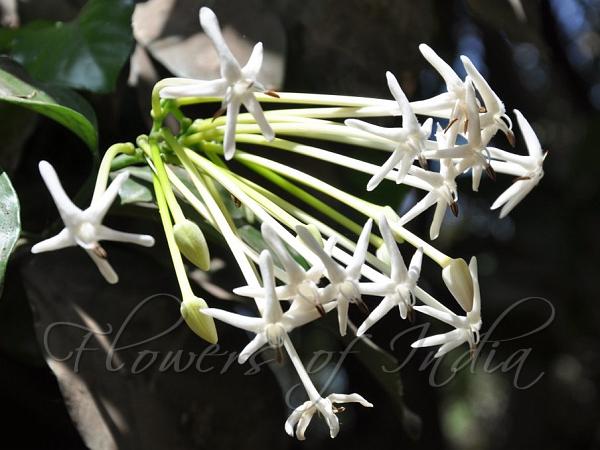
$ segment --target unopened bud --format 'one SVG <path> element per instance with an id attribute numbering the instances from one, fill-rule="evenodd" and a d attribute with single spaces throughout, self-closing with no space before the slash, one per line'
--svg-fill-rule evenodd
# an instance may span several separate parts
<path id="1" fill-rule="evenodd" d="M 192 295 L 191 295 L 183 299 L 180 309 L 181 314 L 186 323 L 194 333 L 211 344 L 216 344 L 218 340 L 217 332 L 213 318 L 200 312 L 200 310 L 208 307 L 207 303 L 202 299 Z"/>
<path id="2" fill-rule="evenodd" d="M 325 246 L 324 245 L 324 242 L 321 234 L 317 227 L 313 224 L 307 224 L 306 227 L 307 229 L 310 233 L 316 240 L 321 247 Z"/>
<path id="3" fill-rule="evenodd" d="M 206 240 L 200 228 L 192 221 L 186 219 L 183 221 L 179 222 L 174 225 L 174 234 L 177 245 L 181 253 L 191 262 L 203 271 L 207 271 L 210 267 L 210 254 Z"/>
<path id="4" fill-rule="evenodd" d="M 473 280 L 470 273 L 469 268 L 465 260 L 461 258 L 452 259 L 452 260 L 442 271 L 442 275 L 444 282 L 449 290 L 465 312 L 470 312 L 473 307 L 473 297 L 474 293 L 473 288 Z"/>

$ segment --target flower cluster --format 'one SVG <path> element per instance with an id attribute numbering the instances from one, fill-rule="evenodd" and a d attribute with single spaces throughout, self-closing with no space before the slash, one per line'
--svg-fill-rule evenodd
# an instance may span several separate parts
<path id="1" fill-rule="evenodd" d="M 200 24 L 220 57 L 221 77 L 215 80 L 166 79 L 159 82 L 153 92 L 153 130 L 132 144 L 118 144 L 105 153 L 91 206 L 82 212 L 65 195 L 51 166 L 43 161 L 39 168 L 67 227 L 58 236 L 33 246 L 34 253 L 77 244 L 85 248 L 110 283 L 118 280 L 98 242 L 105 238 L 152 246 L 153 238 L 112 231 L 100 223 L 126 177 L 128 164 L 147 167 L 183 298 L 182 314 L 194 332 L 212 343 L 217 339 L 213 318 L 256 335 L 238 356 L 241 364 L 266 344 L 282 356 L 285 349 L 305 389 L 309 399 L 292 412 L 284 429 L 301 440 L 316 411 L 326 420 L 332 438 L 338 435 L 340 403 L 356 402 L 366 407 L 374 406 L 358 394 L 321 394 L 313 384 L 294 347 L 289 332 L 336 310 L 340 336 L 348 333 L 349 307 L 357 306 L 367 316 L 357 330 L 358 337 L 375 327 L 378 321 L 397 306 L 401 320 L 412 319 L 417 312 L 446 323 L 452 330 L 415 341 L 413 347 L 438 346 L 436 358 L 467 342 L 472 351 L 478 343 L 481 326 L 481 302 L 476 259 L 451 258 L 404 227 L 416 217 L 435 205 L 429 236 L 432 241 L 439 236 L 447 210 L 459 215 L 458 179 L 470 173 L 472 191 L 478 191 L 484 172 L 495 181 L 497 173 L 518 177 L 492 205 L 504 218 L 542 179 L 545 154 L 531 126 L 519 111 L 514 112 L 529 153 L 525 156 L 492 147 L 489 142 L 501 130 L 512 147 L 515 143 L 512 124 L 500 99 L 467 57 L 461 57 L 466 74 L 464 80 L 425 43 L 418 49 L 445 81 L 448 91 L 430 99 L 410 102 L 391 71 L 385 77 L 393 100 L 270 91 L 259 82 L 263 48 L 258 42 L 243 68 L 227 46 L 214 13 L 208 8 L 200 9 Z M 210 266 L 208 246 L 200 228 L 186 217 L 178 202 L 186 202 L 225 239 L 248 284 L 233 291 L 238 295 L 253 298 L 259 315 L 252 317 L 212 308 L 192 293 L 182 256 L 204 271 Z M 251 151 L 255 147 L 264 147 L 334 164 L 371 175 L 366 190 L 374 190 L 386 179 L 424 191 L 425 195 L 400 217 L 390 206 L 370 203 L 307 173 Z M 465 315 L 458 315 L 418 286 L 424 255 L 441 267 L 441 277 Z M 388 155 L 382 166 L 294 141 L 293 137 L 308 137 L 326 142 L 333 141 Z M 222 101 L 214 117 L 190 120 L 181 111 L 185 105 Z M 362 227 L 314 195 L 314 191 L 343 203 L 368 218 Z M 392 128 L 382 127 L 361 119 L 400 115 L 403 125 Z M 260 226 L 261 246 L 241 234 L 241 226 Z M 259 103 L 313 105 L 307 108 L 273 109 L 264 111 Z M 106 190 L 111 163 L 118 160 L 122 170 Z M 181 125 L 175 135 L 162 121 L 171 113 Z M 260 183 L 262 177 L 289 194 L 284 198 Z M 236 163 L 255 173 L 253 180 L 235 170 Z M 326 223 L 304 209 L 306 205 L 328 217 Z M 407 266 L 397 244 L 405 242 L 403 253 L 411 257 Z M 128 153 L 127 160 L 119 159 L 118 153 Z M 357 235 L 356 241 L 347 238 L 348 232 Z M 242 104 L 249 113 L 239 113 Z"/>

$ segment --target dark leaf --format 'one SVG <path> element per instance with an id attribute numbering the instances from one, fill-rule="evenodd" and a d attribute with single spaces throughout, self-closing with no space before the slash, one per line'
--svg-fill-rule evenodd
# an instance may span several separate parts
<path id="1" fill-rule="evenodd" d="M 129 57 L 133 42 L 131 19 L 133 11 L 133 2 L 126 0 L 91 0 L 83 7 L 77 19 L 67 23 L 34 23 L 19 29 L 4 32 L 0 40 L 7 45 L 13 57 L 25 66 L 29 73 L 37 80 L 65 87 L 88 90 L 94 92 L 108 92 L 113 90 L 119 73 Z"/>
<path id="2" fill-rule="evenodd" d="M 28 81 L 24 81 L 26 77 L 15 63 L 7 58 L 0 58 L 0 101 L 22 106 L 47 116 L 68 128 L 80 137 L 95 155 L 97 144 L 96 118 L 93 110 L 85 100 L 73 91 L 61 88 L 52 88 Z"/>
<path id="3" fill-rule="evenodd" d="M 14 248 L 20 233 L 20 208 L 17 195 L 7 175 L 3 172 L 0 176 L 0 295 L 2 290 L 5 271 L 9 257 Z"/>

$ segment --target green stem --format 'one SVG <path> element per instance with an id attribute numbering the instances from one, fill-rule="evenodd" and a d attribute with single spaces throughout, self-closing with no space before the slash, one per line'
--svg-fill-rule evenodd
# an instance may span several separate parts
<path id="1" fill-rule="evenodd" d="M 99 199 L 106 189 L 113 159 L 120 153 L 130 154 L 130 155 L 135 153 L 135 148 L 133 144 L 129 143 L 118 143 L 111 146 L 105 153 L 99 167 L 94 190 L 91 203 L 93 203 Z"/>
<path id="2" fill-rule="evenodd" d="M 399 218 L 391 208 L 376 205 L 353 196 L 317 178 L 274 161 L 255 155 L 237 151 L 235 155 L 236 161 L 245 162 L 245 161 L 263 166 L 282 175 L 319 191 L 333 198 L 346 204 L 359 212 L 376 221 L 380 219 L 381 214 L 385 214 L 393 231 L 404 240 L 408 242 L 416 248 L 423 248 L 424 253 L 442 267 L 445 267 L 452 259 L 397 223 Z"/>
<path id="3" fill-rule="evenodd" d="M 168 206 L 162 184 L 155 174 L 153 181 L 156 199 L 169 250 L 179 285 L 184 299 L 194 294 L 188 279 L 183 261 L 175 240 L 174 233 Z"/>

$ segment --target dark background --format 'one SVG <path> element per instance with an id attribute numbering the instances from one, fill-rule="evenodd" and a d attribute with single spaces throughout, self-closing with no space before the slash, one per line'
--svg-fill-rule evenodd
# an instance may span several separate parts
<path id="1" fill-rule="evenodd" d="M 600 448 L 598 293 L 600 138 L 600 2 L 589 0 L 523 0 L 525 19 L 519 18 L 511 2 L 503 0 L 440 1 L 365 0 L 237 1 L 179 2 L 194 21 L 200 4 L 213 5 L 222 23 L 233 26 L 266 16 L 270 26 L 248 35 L 281 52 L 285 62 L 283 90 L 343 94 L 390 98 L 384 79 L 385 69 L 394 71 L 410 99 L 423 99 L 439 93 L 443 85 L 418 52 L 418 43 L 427 42 L 460 72 L 458 54 L 469 55 L 510 110 L 517 107 L 531 122 L 548 154 L 543 182 L 502 222 L 488 207 L 511 180 L 503 176 L 495 183 L 485 179 L 477 196 L 468 191 L 468 179 L 462 184 L 459 219 L 447 221 L 436 244 L 449 255 L 479 258 L 485 330 L 512 305 L 532 296 L 505 316 L 491 335 L 496 339 L 521 338 L 483 345 L 474 369 L 464 368 L 442 387 L 431 386 L 432 368 L 419 368 L 429 352 L 409 352 L 415 334 L 402 336 L 391 350 L 389 341 L 407 326 L 392 313 L 373 329 L 374 341 L 400 361 L 409 360 L 400 373 L 403 396 L 390 394 L 399 378 L 381 375 L 381 358 L 369 362 L 356 355 L 348 357 L 332 391 L 359 392 L 376 405 L 372 410 L 351 406 L 341 416 L 341 434 L 331 441 L 320 418 L 315 417 L 303 445 L 286 436 L 282 427 L 289 411 L 282 395 L 293 376 L 287 363 L 248 377 L 237 364 L 219 375 L 227 356 L 210 356 L 214 370 L 158 373 L 157 364 L 140 374 L 131 373 L 138 352 L 178 350 L 200 354 L 206 347 L 183 325 L 151 342 L 118 352 L 110 361 L 124 363 L 123 369 L 105 370 L 106 348 L 98 338 L 87 345 L 98 350 L 83 354 L 79 373 L 70 372 L 75 359 L 46 365 L 43 338 L 49 324 L 66 321 L 106 331 L 108 342 L 140 300 L 157 293 L 178 294 L 159 227 L 154 221 L 132 217 L 131 211 L 119 209 L 109 224 L 128 230 L 153 233 L 160 242 L 150 251 L 110 244 L 106 246 L 122 281 L 116 286 L 105 285 L 84 253 L 75 248 L 32 258 L 28 243 L 19 248 L 9 266 L 0 311 L 0 407 L 3 413 L 2 448 L 86 448 L 81 437 L 94 448 L 223 448 L 313 448 L 552 449 Z M 3 130 L 21 131 L 0 149 L 0 154 L 21 199 L 24 235 L 34 242 L 56 227 L 57 214 L 35 168 L 42 157 L 55 164 L 69 194 L 77 192 L 89 175 L 92 161 L 78 139 L 48 119 L 5 105 L 1 108 Z M 128 141 L 147 131 L 148 85 L 128 86 L 126 66 L 114 94 L 86 94 L 98 114 L 102 149 L 116 141 Z M 176 302 L 164 295 L 143 306 L 118 342 L 134 344 L 171 326 L 179 316 Z M 82 1 L 34 1 L 18 3 L 22 24 L 34 19 L 67 20 L 75 16 Z M 327 322 L 293 335 L 303 356 L 319 349 L 341 350 Z M 312 166 L 304 159 L 302 168 L 315 171 L 332 183 L 358 193 L 367 181 L 322 164 Z M 57 327 L 48 340 L 53 351 L 63 355 L 79 346 L 85 333 L 75 327 Z M 215 244 L 213 254 L 225 260 L 225 268 L 213 274 L 211 281 L 228 290 L 243 283 L 222 246 Z M 424 288 L 447 303 L 451 301 L 434 266 L 423 268 Z M 240 331 L 219 326 L 221 351 L 239 351 L 248 338 Z M 372 199 L 401 209 L 411 194 L 392 186 L 379 190 Z M 449 355 L 438 369 L 436 381 L 448 376 L 459 353 Z M 230 308 L 227 303 L 205 292 L 206 284 L 196 289 L 212 306 Z M 410 226 L 426 236 L 431 215 L 427 213 Z M 154 59 L 156 73 L 167 76 L 169 70 Z M 518 152 L 526 151 L 517 127 Z M 501 135 L 496 146 L 508 148 Z M 545 329 L 528 334 L 551 319 Z M 533 386 L 521 389 L 542 374 Z"/>

